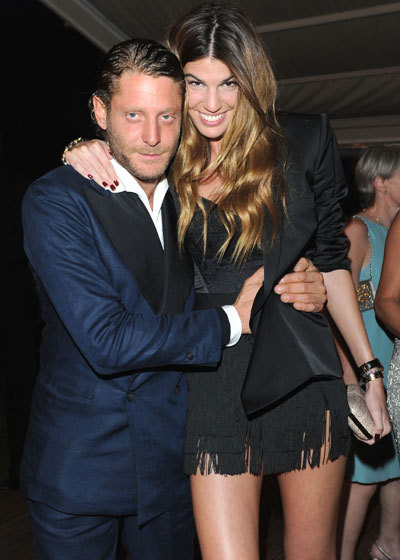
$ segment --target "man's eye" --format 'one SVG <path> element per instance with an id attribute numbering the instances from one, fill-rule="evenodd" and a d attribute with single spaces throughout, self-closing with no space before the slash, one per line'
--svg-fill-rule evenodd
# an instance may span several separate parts
<path id="1" fill-rule="evenodd" d="M 165 121 L 169 121 L 173 119 L 173 116 L 171 115 L 164 115 L 160 118 Z"/>
<path id="2" fill-rule="evenodd" d="M 128 114 L 128 118 L 131 119 L 136 119 L 138 115 L 136 112 L 129 112 Z"/>

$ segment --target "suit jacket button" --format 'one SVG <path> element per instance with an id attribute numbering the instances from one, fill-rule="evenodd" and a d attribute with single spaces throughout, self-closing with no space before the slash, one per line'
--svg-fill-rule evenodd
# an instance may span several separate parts
<path id="1" fill-rule="evenodd" d="M 193 352 L 189 351 L 186 355 L 186 358 L 190 360 L 191 360 L 195 357 L 194 356 Z"/>
<path id="2" fill-rule="evenodd" d="M 132 402 L 136 397 L 136 395 L 134 391 L 131 391 L 127 393 L 127 397 L 126 397 L 129 402 Z"/>
<path id="3" fill-rule="evenodd" d="M 179 395 L 181 391 L 179 385 L 176 385 L 174 389 L 174 391 L 175 395 Z"/>

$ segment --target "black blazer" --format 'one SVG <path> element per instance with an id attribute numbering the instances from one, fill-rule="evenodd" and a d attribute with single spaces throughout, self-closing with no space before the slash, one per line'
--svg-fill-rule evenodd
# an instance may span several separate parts
<path id="1" fill-rule="evenodd" d="M 251 324 L 255 340 L 242 393 L 242 401 L 247 414 L 253 414 L 275 404 L 312 378 L 324 376 L 338 378 L 343 375 L 327 319 L 320 313 L 306 313 L 297 311 L 290 305 L 282 303 L 272 289 L 284 274 L 292 270 L 298 259 L 303 256 L 309 257 L 322 273 L 343 268 L 348 269 L 346 237 L 343 232 L 344 220 L 341 204 L 347 193 L 343 171 L 336 143 L 326 115 L 316 116 L 291 115 L 282 119 L 282 124 L 287 140 L 288 151 L 285 174 L 287 190 L 287 202 L 286 213 L 281 210 L 281 227 L 277 239 L 272 248 L 268 249 L 268 242 L 271 238 L 272 219 L 267 213 L 264 232 L 265 240 L 264 266 L 265 270 L 264 286 L 257 295 L 253 306 Z"/>

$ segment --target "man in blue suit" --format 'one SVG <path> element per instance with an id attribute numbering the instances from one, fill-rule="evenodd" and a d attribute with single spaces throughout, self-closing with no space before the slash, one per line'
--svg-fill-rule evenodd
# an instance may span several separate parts
<path id="1" fill-rule="evenodd" d="M 67 166 L 52 171 L 31 185 L 23 202 L 25 248 L 38 286 L 45 325 L 41 350 L 41 368 L 34 396 L 22 468 L 22 484 L 28 495 L 37 560 L 111 560 L 115 555 L 119 524 L 123 520 L 123 541 L 133 560 L 188 560 L 192 557 L 193 522 L 188 481 L 182 472 L 182 463 L 187 389 L 181 366 L 217 364 L 223 346 L 240 337 L 241 322 L 246 333 L 252 299 L 259 286 L 250 282 L 233 308 L 192 311 L 194 300 L 192 263 L 177 251 L 176 212 L 165 174 L 179 141 L 184 81 L 178 60 L 166 49 L 153 41 L 130 40 L 114 47 L 106 57 L 92 101 L 97 124 L 105 132 L 114 157 L 113 164 L 118 177 L 111 193 Z"/>

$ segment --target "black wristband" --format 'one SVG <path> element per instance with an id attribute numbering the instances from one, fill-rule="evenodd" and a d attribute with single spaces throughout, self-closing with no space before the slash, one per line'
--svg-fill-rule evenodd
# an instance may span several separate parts
<path id="1" fill-rule="evenodd" d="M 382 364 L 378 358 L 375 358 L 372 360 L 364 363 L 360 365 L 357 369 L 357 370 L 361 377 L 362 375 L 367 373 L 372 369 L 377 368 L 381 368 L 383 371 L 383 367 Z"/>
<path id="2" fill-rule="evenodd" d="M 384 374 L 383 370 L 379 369 L 372 369 L 374 370 L 370 370 L 370 372 L 362 374 L 360 378 L 360 385 L 365 385 L 371 381 L 375 380 L 376 379 L 384 378 Z"/>

